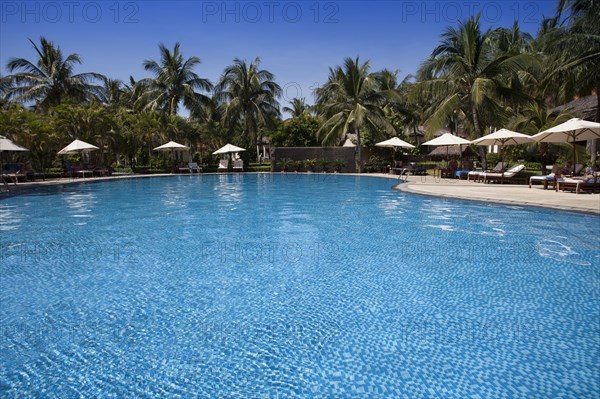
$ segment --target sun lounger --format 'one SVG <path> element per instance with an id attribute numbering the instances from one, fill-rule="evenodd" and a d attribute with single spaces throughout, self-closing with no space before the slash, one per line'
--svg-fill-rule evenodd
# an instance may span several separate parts
<path id="1" fill-rule="evenodd" d="M 471 180 L 476 182 L 481 181 L 483 181 L 483 177 L 484 173 L 499 173 L 503 171 L 506 167 L 506 163 L 504 162 L 498 162 L 495 167 L 489 170 L 483 171 L 472 171 L 468 172 L 467 176 L 467 180 L 471 182 Z"/>
<path id="2" fill-rule="evenodd" d="M 237 171 L 239 172 L 243 171 L 243 160 L 241 159 L 236 159 L 235 161 L 234 159 L 233 171 Z"/>
<path id="3" fill-rule="evenodd" d="M 548 183 L 552 183 L 553 188 L 554 188 L 556 184 L 556 180 L 554 174 L 548 174 L 550 175 L 540 176 L 531 176 L 529 179 L 529 188 L 531 188 L 533 183 L 538 183 L 543 184 L 543 189 L 548 189 Z"/>
<path id="4" fill-rule="evenodd" d="M 583 191 L 596 192 L 600 192 L 600 178 L 591 178 L 587 179 L 581 178 L 558 178 L 556 184 L 556 191 L 565 190 L 573 191 L 579 194 Z"/>
<path id="5" fill-rule="evenodd" d="M 501 173 L 493 173 L 483 172 L 483 182 L 486 183 L 494 182 L 501 183 L 510 183 L 514 184 L 521 183 L 525 183 L 527 180 L 523 177 L 518 177 L 517 174 L 525 169 L 525 165 L 521 164 L 514 166 L 506 171 Z"/>
<path id="6" fill-rule="evenodd" d="M 227 172 L 228 170 L 229 159 L 221 159 L 218 166 L 218 171 L 220 172 L 222 171 Z"/>
<path id="7" fill-rule="evenodd" d="M 189 171 L 192 173 L 196 172 L 197 173 L 201 173 L 202 171 L 202 167 L 201 167 L 195 162 L 190 162 L 188 163 Z"/>

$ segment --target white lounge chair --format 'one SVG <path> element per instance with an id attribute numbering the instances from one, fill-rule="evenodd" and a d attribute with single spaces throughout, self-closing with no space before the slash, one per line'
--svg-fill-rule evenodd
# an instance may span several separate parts
<path id="1" fill-rule="evenodd" d="M 600 178 L 588 177 L 581 178 L 560 178 L 556 179 L 556 190 L 557 192 L 561 190 L 569 189 L 579 194 L 583 191 L 588 191 L 593 192 L 600 191 Z"/>
<path id="2" fill-rule="evenodd" d="M 227 159 L 221 159 L 219 163 L 218 170 L 219 171 L 223 171 L 227 172 L 228 170 L 229 160 Z"/>
<path id="3" fill-rule="evenodd" d="M 188 165 L 189 171 L 192 173 L 196 172 L 197 173 L 201 173 L 202 171 L 202 167 L 200 166 L 195 162 L 189 162 Z"/>
<path id="4" fill-rule="evenodd" d="M 525 165 L 521 164 L 514 166 L 506 171 L 501 173 L 493 173 L 483 172 L 483 182 L 486 183 L 494 181 L 501 183 L 514 183 L 522 181 L 525 182 L 524 178 L 520 179 L 516 177 L 518 173 L 525 169 Z"/>
<path id="5" fill-rule="evenodd" d="M 236 159 L 234 162 L 233 167 L 233 171 L 237 171 L 239 172 L 243 171 L 243 160 L 241 159 Z"/>
<path id="6" fill-rule="evenodd" d="M 484 173 L 489 172 L 493 173 L 494 172 L 502 172 L 505 168 L 507 163 L 503 162 L 498 162 L 494 168 L 490 170 L 486 171 L 469 171 L 467 176 L 467 180 L 471 182 L 471 180 L 476 182 L 483 178 Z"/>
<path id="7" fill-rule="evenodd" d="M 556 184 L 556 179 L 554 173 L 550 173 L 552 174 L 541 176 L 531 176 L 529 179 L 529 188 L 531 188 L 533 183 L 538 183 L 543 184 L 543 189 L 547 189 L 550 182 L 554 185 Z"/>

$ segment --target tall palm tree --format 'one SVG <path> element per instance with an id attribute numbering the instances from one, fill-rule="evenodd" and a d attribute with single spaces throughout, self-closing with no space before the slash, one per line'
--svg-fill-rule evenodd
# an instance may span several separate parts
<path id="1" fill-rule="evenodd" d="M 306 113 L 310 110 L 310 106 L 306 102 L 305 98 L 294 98 L 289 102 L 290 106 L 283 107 L 282 110 L 291 114 L 292 118 L 298 117 Z"/>
<path id="2" fill-rule="evenodd" d="M 102 85 L 99 89 L 96 95 L 99 102 L 106 106 L 113 107 L 121 104 L 121 99 L 123 96 L 125 87 L 122 81 L 115 79 L 105 78 Z"/>
<path id="3" fill-rule="evenodd" d="M 249 64 L 244 60 L 235 58 L 232 65 L 226 67 L 215 90 L 215 99 L 224 106 L 223 115 L 225 126 L 233 126 L 239 123 L 243 126 L 245 135 L 248 141 L 248 145 L 255 145 L 260 129 L 273 126 L 273 122 L 280 114 L 277 98 L 281 95 L 282 89 L 274 80 L 274 75 L 267 70 L 259 69 L 261 60 L 258 56 L 254 61 Z"/>
<path id="4" fill-rule="evenodd" d="M 393 90 L 381 90 L 377 75 L 369 72 L 370 66 L 369 60 L 361 64 L 358 57 L 354 59 L 347 57 L 344 61 L 343 65 L 330 68 L 328 80 L 322 87 L 316 90 L 317 106 L 325 120 L 317 134 L 323 144 L 339 143 L 348 132 L 355 131 L 357 136 L 357 168 L 360 174 L 362 168 L 361 135 L 361 129 L 383 130 L 390 133 L 394 132 L 394 128 L 386 116 L 384 108 L 390 97 L 394 95 Z"/>
<path id="5" fill-rule="evenodd" d="M 427 121 L 428 131 L 435 131 L 447 124 L 459 110 L 469 117 L 463 122 L 472 132 L 475 139 L 483 135 L 483 126 L 504 124 L 509 116 L 503 103 L 509 100 L 512 104 L 529 99 L 523 92 L 507 85 L 507 78 L 517 73 L 534 69 L 537 65 L 537 60 L 528 53 L 509 53 L 494 55 L 493 51 L 491 29 L 483 32 L 480 27 L 480 17 L 479 15 L 459 24 L 458 28 L 449 27 L 444 31 L 440 45 L 434 49 L 430 57 L 422 65 L 419 74 L 431 77 L 416 84 L 418 94 L 432 96 L 434 100 L 433 111 Z M 481 146 L 480 153 L 485 166 L 485 156 Z"/>
<path id="6" fill-rule="evenodd" d="M 180 47 L 180 43 L 176 42 L 173 51 L 166 48 L 163 43 L 159 44 L 160 56 L 160 61 L 150 60 L 144 60 L 143 65 L 144 69 L 154 74 L 153 78 L 144 79 L 138 83 L 145 87 L 146 91 L 142 97 L 145 104 L 146 109 L 161 110 L 171 115 L 175 115 L 181 102 L 191 111 L 198 112 L 208 100 L 207 96 L 197 91 L 209 91 L 213 88 L 208 79 L 201 78 L 192 70 L 202 62 L 198 57 L 194 56 L 184 60 Z"/>
<path id="7" fill-rule="evenodd" d="M 558 0 L 555 22 L 561 24 L 548 31 L 544 49 L 552 62 L 547 63 L 546 83 L 548 89 L 558 93 L 558 101 L 565 102 L 570 100 L 576 95 L 587 95 L 595 91 L 598 99 L 597 103 L 595 121 L 600 123 L 600 25 L 597 20 L 600 13 L 600 2 L 587 0 Z M 592 140 L 591 160 L 596 161 L 598 140 Z M 562 14 L 567 10 L 571 13 L 564 21 L 560 21 Z"/>
<path id="8" fill-rule="evenodd" d="M 495 51 L 501 54 L 504 53 L 510 53 L 517 54 L 530 51 L 533 40 L 533 37 L 528 33 L 521 30 L 517 21 L 515 21 L 511 28 L 499 28 L 491 32 L 491 35 Z"/>
<path id="9" fill-rule="evenodd" d="M 74 74 L 74 67 L 82 62 L 79 54 L 73 53 L 64 58 L 60 48 L 41 36 L 39 48 L 30 38 L 29 40 L 37 54 L 38 58 L 35 63 L 22 58 L 13 58 L 8 62 L 6 67 L 10 73 L 17 71 L 19 72 L 9 75 L 11 86 L 8 91 L 9 98 L 21 103 L 35 102 L 37 108 L 46 109 L 58 105 L 67 99 L 78 102 L 86 102 L 95 97 L 92 93 L 100 87 L 92 83 L 96 80 L 102 80 L 105 76 L 95 73 L 88 73 Z"/>

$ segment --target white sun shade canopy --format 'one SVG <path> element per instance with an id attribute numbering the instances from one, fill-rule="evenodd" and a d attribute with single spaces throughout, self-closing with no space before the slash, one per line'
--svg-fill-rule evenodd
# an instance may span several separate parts
<path id="1" fill-rule="evenodd" d="M 59 155 L 73 154 L 77 154 L 77 153 L 90 151 L 99 149 L 99 147 L 93 145 L 77 139 L 71 143 L 67 146 L 58 152 Z"/>
<path id="2" fill-rule="evenodd" d="M 231 144 L 226 144 L 226 145 L 212 153 L 215 155 L 220 154 L 234 153 L 244 151 L 246 150 L 244 149 Z"/>

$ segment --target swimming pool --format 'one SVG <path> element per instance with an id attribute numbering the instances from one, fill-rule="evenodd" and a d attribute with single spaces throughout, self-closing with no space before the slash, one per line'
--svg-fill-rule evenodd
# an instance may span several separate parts
<path id="1" fill-rule="evenodd" d="M 184 176 L 125 180 L 49 188 L 0 200 L 0 397 L 226 397 L 237 398 L 312 397 L 483 398 L 554 397 L 591 398 L 600 396 L 600 225 L 596 216 L 539 209 L 450 200 L 393 192 L 393 180 L 335 175 L 247 175 Z"/>

